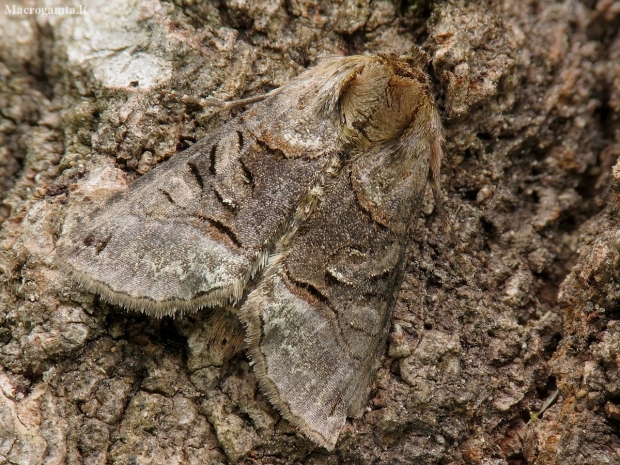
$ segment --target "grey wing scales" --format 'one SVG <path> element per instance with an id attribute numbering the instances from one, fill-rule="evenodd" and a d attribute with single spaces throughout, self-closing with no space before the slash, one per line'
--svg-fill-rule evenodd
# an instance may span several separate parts
<path id="1" fill-rule="evenodd" d="M 429 176 L 436 190 L 441 158 L 442 130 L 425 73 L 419 67 L 420 55 L 400 57 L 389 55 L 333 58 L 299 76 L 188 150 L 139 179 L 126 190 L 64 232 L 56 247 L 62 264 L 90 290 L 115 303 L 161 315 L 240 301 L 239 315 L 247 330 L 247 344 L 262 390 L 289 421 L 317 443 L 333 450 L 347 416 L 360 415 L 383 352 L 403 267 L 408 236 Z M 248 295 L 246 285 L 259 272 L 261 278 Z"/>
<path id="2" fill-rule="evenodd" d="M 103 206 L 82 219 L 57 242 L 57 252 L 61 262 L 87 289 L 99 293 L 110 302 L 162 315 L 232 302 L 241 298 L 247 280 L 264 264 L 274 238 L 312 179 L 321 171 L 324 159 L 286 158 L 281 152 L 272 150 L 259 140 L 237 129 L 234 121 L 219 129 L 208 140 L 204 140 L 160 166 L 130 185 L 127 191 L 116 195 Z M 273 186 L 282 185 L 282 178 L 288 182 L 275 195 Z"/>
<path id="3" fill-rule="evenodd" d="M 371 384 L 383 353 L 393 308 L 400 282 L 409 226 L 415 217 L 416 206 L 427 182 L 428 160 L 420 160 L 404 178 L 395 180 L 375 206 L 393 219 L 386 227 L 373 219 L 370 211 L 364 208 L 365 193 L 354 186 L 361 175 L 370 187 L 378 187 L 389 166 L 381 156 L 371 156 L 343 169 L 326 187 L 325 195 L 312 215 L 299 229 L 290 244 L 280 243 L 265 272 L 265 277 L 241 309 L 240 316 L 248 327 L 248 349 L 263 390 L 288 420 L 297 426 L 310 438 L 329 449 L 333 449 L 347 416 L 358 416 L 366 403 Z"/>

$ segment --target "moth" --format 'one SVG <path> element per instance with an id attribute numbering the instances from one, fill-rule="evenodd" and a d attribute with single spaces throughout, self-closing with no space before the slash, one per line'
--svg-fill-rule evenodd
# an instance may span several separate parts
<path id="1" fill-rule="evenodd" d="M 444 135 L 427 74 L 423 70 L 428 58 L 416 47 L 406 55 L 351 56 L 328 59 L 270 93 L 204 139 L 144 175 L 63 233 L 57 244 L 58 261 L 81 285 L 112 303 L 159 317 L 180 314 L 208 307 L 232 306 L 245 328 L 247 350 L 263 393 L 283 416 L 317 444 L 333 450 L 347 417 L 361 416 L 384 350 L 403 271 L 408 241 L 428 181 L 437 190 Z"/>

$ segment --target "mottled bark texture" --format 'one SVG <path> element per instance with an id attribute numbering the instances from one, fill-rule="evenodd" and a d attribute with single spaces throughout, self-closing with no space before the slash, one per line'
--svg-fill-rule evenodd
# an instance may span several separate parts
<path id="1" fill-rule="evenodd" d="M 446 464 L 620 464 L 620 223 L 620 167 L 614 166 L 620 150 L 620 3 L 611 1 L 505 2 L 275 1 L 214 0 L 181 5 L 151 0 L 84 2 L 87 15 L 0 15 L 0 222 L 0 463 L 39 464 L 65 463 Z M 326 56 L 358 53 L 405 52 L 417 42 L 432 56 L 431 69 L 447 134 L 447 158 L 442 171 L 443 214 L 437 214 L 430 193 L 411 241 L 407 271 L 396 308 L 388 348 L 362 419 L 349 420 L 334 452 L 328 453 L 297 433 L 264 398 L 243 350 L 235 356 L 206 347 L 212 331 L 207 312 L 161 320 L 111 306 L 77 287 L 52 263 L 51 254 L 70 202 L 94 203 L 200 138 L 233 115 L 214 105 L 198 105 L 199 98 L 229 100 L 260 94 L 278 86 Z M 536 414 L 558 388 L 558 401 L 542 414 Z"/>

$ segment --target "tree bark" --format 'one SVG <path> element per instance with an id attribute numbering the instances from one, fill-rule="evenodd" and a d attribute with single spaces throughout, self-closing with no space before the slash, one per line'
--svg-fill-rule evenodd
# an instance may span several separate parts
<path id="1" fill-rule="evenodd" d="M 620 165 L 615 163 L 620 150 L 620 3 L 611 1 L 395 2 L 387 0 L 292 0 L 131 1 L 83 2 L 84 14 L 51 14 L 46 10 L 0 13 L 0 367 L 0 463 L 39 464 L 65 463 L 444 464 L 620 464 L 620 223 Z M 429 191 L 415 231 L 386 353 L 362 419 L 349 419 L 334 452 L 317 447 L 288 424 L 262 395 L 244 351 L 230 358 L 204 346 L 209 332 L 208 311 L 160 320 L 112 306 L 79 288 L 55 266 L 53 250 L 68 210 L 87 208 L 204 136 L 236 112 L 196 103 L 205 98 L 227 101 L 261 94 L 284 83 L 325 56 L 406 51 L 421 43 L 432 59 L 429 67 L 447 135 L 447 156 L 442 169 L 442 207 L 438 215 Z M 15 8 L 45 6 L 33 2 Z"/>

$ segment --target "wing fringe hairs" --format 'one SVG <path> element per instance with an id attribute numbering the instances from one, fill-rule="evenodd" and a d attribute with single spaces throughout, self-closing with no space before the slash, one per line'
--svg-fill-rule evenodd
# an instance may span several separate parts
<path id="1" fill-rule="evenodd" d="M 333 450 L 347 417 L 360 417 L 383 353 L 393 308 L 402 277 L 409 235 L 428 181 L 437 193 L 444 135 L 424 67 L 428 59 L 417 47 L 406 55 L 353 56 L 326 60 L 273 92 L 187 150 L 149 172 L 90 213 L 67 221 L 57 248 L 58 263 L 83 286 L 108 301 L 158 317 L 181 314 L 204 307 L 233 306 L 246 329 L 246 342 L 261 389 L 281 414 L 317 444 Z"/>

